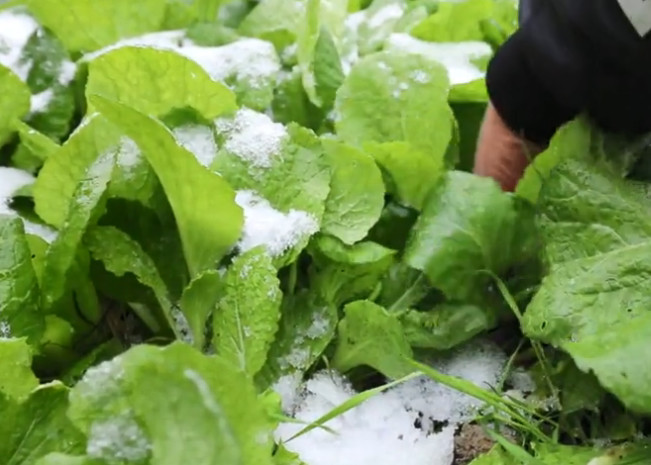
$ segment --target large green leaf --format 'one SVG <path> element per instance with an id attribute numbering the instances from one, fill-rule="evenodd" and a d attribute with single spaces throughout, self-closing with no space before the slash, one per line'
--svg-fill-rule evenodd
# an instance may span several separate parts
<path id="1" fill-rule="evenodd" d="M 0 461 L 7 465 L 29 465 L 34 463 L 41 457 L 51 452 L 61 452 L 78 453 L 83 452 L 83 437 L 73 426 L 66 415 L 68 404 L 68 389 L 60 383 L 56 382 L 36 388 L 27 399 L 21 402 L 10 399 L 0 394 L 0 410 L 3 415 L 3 420 L 0 424 L 0 435 L 3 439 L 0 443 Z"/>
<path id="2" fill-rule="evenodd" d="M 386 51 L 367 56 L 354 66 L 338 93 L 335 108 L 338 117 L 335 121 L 337 132 L 347 142 L 360 146 L 369 142 L 407 142 L 417 150 L 422 151 L 435 159 L 443 159 L 452 137 L 453 129 L 452 111 L 448 104 L 449 82 L 445 68 L 436 62 L 418 55 L 407 55 L 393 51 Z"/>
<path id="3" fill-rule="evenodd" d="M 320 231 L 337 237 L 347 244 L 351 244 L 363 239 L 371 228 L 379 219 L 384 203 L 384 197 L 385 191 L 381 173 L 371 157 L 360 150 L 343 143 L 330 139 L 323 139 L 323 144 L 332 166 L 332 177 L 329 196 L 326 201 L 326 207 Z"/>
<path id="4" fill-rule="evenodd" d="M 214 318 L 215 347 L 216 352 L 252 377 L 264 366 L 268 352 L 278 329 L 282 299 L 277 272 L 268 253 L 259 247 L 247 252 L 236 258 L 224 278 L 224 296 L 220 299 Z"/>
<path id="5" fill-rule="evenodd" d="M 114 168 L 115 154 L 111 152 L 106 152 L 91 164 L 80 183 L 76 187 L 64 223 L 57 237 L 51 245 L 46 254 L 42 282 L 43 297 L 45 305 L 50 306 L 57 302 L 64 294 L 68 284 L 68 279 L 74 264 L 79 245 L 87 228 L 95 223 L 102 213 L 106 198 L 106 190 Z"/>
<path id="6" fill-rule="evenodd" d="M 189 106 L 195 109 L 205 118 L 211 119 L 236 109 L 235 94 L 224 85 L 211 79 L 205 70 L 197 63 L 175 52 L 146 47 L 122 47 L 99 56 L 90 62 L 88 81 L 85 92 L 87 96 L 99 95 L 107 99 L 122 103 L 146 114 L 162 116 L 175 109 L 182 109 Z"/>
<path id="7" fill-rule="evenodd" d="M 218 463 L 226 465 L 269 464 L 272 450 L 271 427 L 249 379 L 221 357 L 207 357 L 186 344 L 176 343 L 163 348 L 140 345 L 113 359 L 91 368 L 73 390 L 70 397 L 70 418 L 89 437 L 87 450 L 89 455 L 111 460 L 130 454 L 131 459 L 160 464 L 199 463 Z"/>
<path id="8" fill-rule="evenodd" d="M 513 247 L 518 223 L 518 217 L 512 198 L 502 192 L 493 180 L 466 173 L 453 171 L 446 174 L 442 181 L 429 195 L 422 212 L 413 230 L 405 251 L 405 260 L 407 264 L 426 273 L 433 285 L 441 290 L 450 298 L 465 301 L 483 290 L 492 279 L 488 272 L 499 274 L 505 271 L 514 259 Z"/>
<path id="9" fill-rule="evenodd" d="M 605 388 L 614 393 L 629 407 L 644 412 L 651 412 L 651 398 L 648 393 L 649 372 L 640 365 L 644 359 L 651 327 L 648 311 L 651 299 L 647 291 L 651 269 L 650 251 L 651 215 L 645 186 L 621 180 L 605 168 L 577 160 L 568 160 L 558 166 L 541 191 L 541 223 L 550 270 L 526 311 L 522 327 L 527 335 L 562 348 L 568 352 L 583 371 L 592 370 Z"/>
<path id="10" fill-rule="evenodd" d="M 97 2 L 93 0 L 73 0 L 63 3 L 56 0 L 28 0 L 30 10 L 40 22 L 55 33 L 69 50 L 75 52 L 84 52 L 93 51 L 111 44 L 119 40 L 157 30 L 163 23 L 166 7 L 166 2 L 155 0 L 145 0 L 135 3 L 129 0 L 117 0 L 109 2 Z"/>
<path id="11" fill-rule="evenodd" d="M 194 346 L 198 349 L 202 350 L 207 346 L 206 342 L 207 324 L 216 307 L 223 292 L 223 279 L 218 270 L 207 270 L 199 275 L 186 286 L 179 301 L 179 306 L 188 323 L 189 327 L 194 339 Z"/>
<path id="12" fill-rule="evenodd" d="M 138 145 L 156 173 L 167 195 L 168 200 L 174 212 L 182 241 L 187 264 L 192 276 L 213 267 L 234 244 L 240 235 L 243 222 L 242 209 L 234 203 L 235 194 L 227 182 L 222 178 L 204 168 L 189 151 L 179 146 L 171 133 L 158 121 L 124 105 L 96 96 L 91 98 L 94 105 L 111 121 L 126 132 Z"/>
<path id="13" fill-rule="evenodd" d="M 0 214 L 0 337 L 27 337 L 30 343 L 35 343 L 41 335 L 44 328 L 44 322 L 39 305 L 40 301 L 39 287 L 35 271 L 31 261 L 31 251 L 25 235 L 23 223 L 20 219 Z"/>

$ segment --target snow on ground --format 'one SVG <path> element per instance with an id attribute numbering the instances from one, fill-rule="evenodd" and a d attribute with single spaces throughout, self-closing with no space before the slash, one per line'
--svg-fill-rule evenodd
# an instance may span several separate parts
<path id="1" fill-rule="evenodd" d="M 242 38 L 231 43 L 216 47 L 209 47 L 199 46 L 189 39 L 185 38 L 185 33 L 181 30 L 174 30 L 147 34 L 122 40 L 116 43 L 84 56 L 83 61 L 89 61 L 113 50 L 126 46 L 151 47 L 156 49 L 173 51 L 195 62 L 203 68 L 213 80 L 223 82 L 227 79 L 233 78 L 246 83 L 252 88 L 256 88 L 273 81 L 281 69 L 280 59 L 272 43 L 256 38 Z"/>
<path id="2" fill-rule="evenodd" d="M 332 429 L 334 433 L 318 428 L 298 438 L 285 443 L 288 449 L 298 454 L 307 465 L 394 465 L 403 463 L 413 465 L 449 465 L 453 462 L 455 428 L 458 424 L 470 420 L 477 408 L 481 406 L 481 402 L 424 377 L 418 377 L 375 396 L 346 413 L 327 422 L 325 426 Z M 332 372 L 322 371 L 306 382 L 298 394 L 286 391 L 296 388 L 296 380 L 289 378 L 278 382 L 275 386 L 283 400 L 284 409 L 295 418 L 309 422 L 314 421 L 353 396 L 355 392 L 344 378 Z M 446 357 L 428 361 L 438 371 L 466 379 L 483 388 L 497 385 L 506 361 L 506 356 L 494 346 L 487 343 L 474 342 Z M 305 425 L 284 423 L 276 431 L 276 439 L 285 441 L 302 429 Z"/>
<path id="3" fill-rule="evenodd" d="M 485 73 L 471 61 L 489 57 L 492 53 L 490 46 L 484 42 L 473 41 L 449 43 L 426 42 L 403 33 L 393 33 L 387 41 L 385 49 L 418 54 L 437 61 L 446 67 L 452 85 L 464 84 L 484 77 Z"/>
<path id="4" fill-rule="evenodd" d="M 272 207 L 270 203 L 253 191 L 247 190 L 237 191 L 235 201 L 244 209 L 244 225 L 242 237 L 237 246 L 240 251 L 244 252 L 263 244 L 272 257 L 279 256 L 296 245 L 304 238 L 317 232 L 319 227 L 318 221 L 313 216 L 306 212 L 293 209 L 286 213 L 281 212 Z"/>
<path id="5" fill-rule="evenodd" d="M 31 174 L 25 171 L 9 167 L 0 167 L 0 215 L 5 215 L 17 217 L 18 213 L 10 208 L 10 203 L 15 193 L 20 189 L 33 183 L 35 179 Z M 23 218 L 23 221 L 26 233 L 38 236 L 48 242 L 52 242 L 56 236 L 56 232 L 52 229 L 46 226 L 29 221 Z"/>

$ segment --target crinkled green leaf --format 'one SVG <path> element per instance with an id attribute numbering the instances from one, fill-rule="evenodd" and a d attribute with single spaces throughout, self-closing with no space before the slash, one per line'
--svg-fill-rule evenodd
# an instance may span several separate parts
<path id="1" fill-rule="evenodd" d="M 4 215 L 0 215 L 0 337 L 27 337 L 30 343 L 36 342 L 44 329 L 43 315 L 39 306 L 40 300 L 39 285 L 35 271 L 31 261 L 31 251 L 24 232 L 24 228 L 22 220 Z"/>
<path id="2" fill-rule="evenodd" d="M 417 149 L 412 145 L 402 141 L 384 143 L 373 143 L 365 144 L 365 148 L 375 159 L 390 178 L 387 190 L 394 195 L 404 205 L 418 209 L 422 208 L 429 192 L 440 180 L 444 170 L 444 157 L 433 157 L 429 154 Z"/>
<path id="3" fill-rule="evenodd" d="M 195 109 L 205 118 L 211 119 L 236 109 L 235 94 L 224 85 L 211 79 L 205 70 L 197 63 L 175 52 L 146 47 L 122 47 L 99 56 L 90 62 L 86 96 L 98 95 L 126 105 L 143 113 L 161 117 L 175 109 L 182 109 L 188 106 Z"/>
<path id="4" fill-rule="evenodd" d="M 132 458 L 153 463 L 175 465 L 181 463 L 218 463 L 226 465 L 236 465 L 254 463 L 269 464 L 272 450 L 271 426 L 265 416 L 264 408 L 257 398 L 254 387 L 247 377 L 219 356 L 206 356 L 185 344 L 174 343 L 166 347 L 140 345 L 113 359 L 90 369 L 73 390 L 70 397 L 71 406 L 69 414 L 74 423 L 89 436 L 89 445 L 95 456 L 110 458 L 121 452 L 130 452 Z M 120 451 L 120 446 L 132 445 L 129 449 Z"/>
<path id="5" fill-rule="evenodd" d="M 493 180 L 455 171 L 447 173 L 438 186 L 431 191 L 406 247 L 404 258 L 407 264 L 426 273 L 433 285 L 441 290 L 450 298 L 465 301 L 485 288 L 493 278 L 485 272 L 489 271 L 498 275 L 505 271 L 513 260 L 513 244 L 519 219 L 512 198 L 501 191 Z"/>
<path id="6" fill-rule="evenodd" d="M 30 93 L 29 89 L 25 83 L 9 69 L 0 64 L 0 94 L 3 96 L 0 100 L 0 146 L 5 144 L 11 135 L 15 130 L 15 121 L 19 120 L 29 111 L 30 105 Z"/>
<path id="7" fill-rule="evenodd" d="M 454 304 L 442 304 L 429 311 L 423 311 L 409 310 L 398 315 L 406 337 L 412 347 L 442 350 L 447 350 L 467 341 L 493 326 L 496 319 L 484 309 L 474 305 Z"/>
<path id="8" fill-rule="evenodd" d="M 72 268 L 79 245 L 87 228 L 96 222 L 103 209 L 106 198 L 106 190 L 114 168 L 115 155 L 111 152 L 106 152 L 90 165 L 83 179 L 76 187 L 64 222 L 57 237 L 52 243 L 46 255 L 42 281 L 42 287 L 44 302 L 47 306 L 51 306 L 62 297 L 66 289 L 69 274 Z"/>
<path id="9" fill-rule="evenodd" d="M 582 371 L 592 370 L 605 388 L 618 396 L 624 404 L 636 410 L 651 412 L 651 399 L 648 395 L 648 372 L 641 367 L 651 326 L 647 310 L 651 300 L 646 291 L 651 271 L 650 251 L 651 211 L 648 205 L 647 187 L 630 181 L 624 182 L 605 168 L 577 160 L 567 160 L 557 167 L 541 192 L 541 223 L 550 270 L 527 309 L 523 322 L 523 329 L 527 335 L 562 348 L 570 354 Z"/>
<path id="10" fill-rule="evenodd" d="M 192 276 L 213 267 L 234 244 L 239 237 L 243 222 L 243 211 L 234 201 L 235 193 L 224 179 L 202 167 L 191 153 L 177 144 L 173 136 L 162 124 L 147 116 L 121 104 L 97 96 L 92 98 L 94 105 L 110 120 L 125 131 L 138 145 L 156 173 L 166 193 L 176 219 L 183 244 L 186 261 Z"/>
<path id="11" fill-rule="evenodd" d="M 194 346 L 198 349 L 202 350 L 206 345 L 206 335 L 207 325 L 209 318 L 217 308 L 217 304 L 223 292 L 224 282 L 222 277 L 217 270 L 207 270 L 199 275 L 189 283 L 184 290 L 179 302 L 179 306 L 188 322 L 189 327 L 194 337 Z"/>
<path id="12" fill-rule="evenodd" d="M 68 407 L 68 389 L 63 385 L 57 382 L 42 386 L 33 391 L 27 399 L 21 402 L 6 397 L 0 394 L 0 410 L 3 415 L 3 420 L 0 424 L 0 435 L 3 439 L 0 443 L 0 461 L 6 465 L 26 465 L 35 463 L 39 458 L 51 452 L 72 453 L 78 453 L 83 452 L 83 437 L 73 426 L 65 414 Z"/>
<path id="13" fill-rule="evenodd" d="M 370 142 L 404 142 L 438 160 L 444 157 L 453 134 L 453 116 L 448 101 L 449 82 L 444 66 L 418 55 L 407 55 L 396 52 L 386 51 L 367 56 L 355 65 L 338 92 L 335 105 L 337 134 L 349 143 L 360 146 Z"/>
<path id="14" fill-rule="evenodd" d="M 33 186 L 33 192 L 36 212 L 46 222 L 58 228 L 62 227 L 68 214 L 68 210 L 77 186 L 82 180 L 91 164 L 97 160 L 100 155 L 117 146 L 120 139 L 120 135 L 116 128 L 99 115 L 95 114 L 87 118 L 84 122 L 59 149 L 52 153 L 45 162 Z"/>
<path id="15" fill-rule="evenodd" d="M 19 400 L 28 395 L 40 383 L 31 370 L 33 352 L 25 339 L 3 339 L 0 339 L 0 364 L 2 375 L 0 378 L 0 395 L 3 395 L 10 399 Z"/>
<path id="16" fill-rule="evenodd" d="M 111 44 L 119 40 L 158 30 L 164 21 L 166 6 L 166 2 L 155 0 L 142 0 L 135 3 L 129 0 L 116 0 L 106 3 L 99 3 L 93 0 L 73 0 L 63 3 L 56 0 L 29 0 L 28 4 L 30 10 L 43 25 L 52 30 L 70 51 L 77 52 L 87 52 L 96 50 Z"/>
<path id="17" fill-rule="evenodd" d="M 414 355 L 397 317 L 387 312 L 384 308 L 369 301 L 356 301 L 344 306 L 345 317 L 339 323 L 336 349 L 331 363 L 332 367 L 344 372 L 361 365 L 370 366 L 389 378 L 397 379 L 407 375 L 412 371 L 406 361 Z"/>
<path id="18" fill-rule="evenodd" d="M 384 197 L 385 191 L 381 173 L 371 157 L 358 149 L 335 140 L 323 139 L 324 148 L 332 167 L 332 178 L 321 228 L 321 232 L 336 236 L 345 243 L 352 244 L 364 238 L 372 227 L 378 220 L 384 206 Z"/>
<path id="19" fill-rule="evenodd" d="M 280 283 L 276 275 L 277 271 L 268 253 L 262 248 L 255 248 L 237 257 L 229 268 L 224 279 L 224 293 L 214 314 L 214 344 L 216 352 L 252 377 L 264 366 L 268 352 L 278 330 L 282 300 L 282 293 L 279 288 Z"/>

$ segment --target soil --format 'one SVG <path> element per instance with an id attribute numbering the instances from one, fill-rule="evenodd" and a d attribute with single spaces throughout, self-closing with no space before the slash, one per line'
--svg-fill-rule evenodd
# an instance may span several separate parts
<path id="1" fill-rule="evenodd" d="M 465 424 L 460 428 L 455 437 L 455 456 L 454 465 L 467 465 L 480 455 L 489 452 L 495 444 L 493 440 L 486 436 L 481 427 L 475 424 Z"/>

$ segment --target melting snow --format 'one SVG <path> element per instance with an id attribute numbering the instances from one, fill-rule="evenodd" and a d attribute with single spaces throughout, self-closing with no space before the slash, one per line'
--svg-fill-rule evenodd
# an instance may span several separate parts
<path id="1" fill-rule="evenodd" d="M 144 432 L 132 417 L 128 415 L 121 415 L 98 421 L 93 422 L 90 429 L 86 452 L 91 458 L 103 459 L 112 464 L 116 460 L 120 461 L 135 462 L 147 458 L 151 449 L 149 441 Z"/>
<path id="2" fill-rule="evenodd" d="M 237 191 L 235 201 L 244 209 L 244 229 L 242 237 L 238 244 L 238 249 L 243 252 L 264 244 L 271 257 L 279 256 L 296 245 L 301 240 L 317 232 L 319 227 L 318 222 L 311 214 L 293 209 L 286 213 L 281 212 L 273 208 L 269 202 L 252 191 L 248 190 Z"/>
<path id="3" fill-rule="evenodd" d="M 17 11 L 7 10 L 0 13 L 0 64 L 12 70 L 21 80 L 26 81 L 29 72 L 32 66 L 32 62 L 22 58 L 23 49 L 31 36 L 40 26 L 31 15 Z M 64 60 L 61 64 L 58 80 L 61 85 L 68 85 L 74 77 L 77 69 L 75 64 L 69 60 Z M 35 112 L 34 107 L 31 111 Z"/>
<path id="4" fill-rule="evenodd" d="M 285 126 L 280 123 L 273 122 L 269 116 L 243 107 L 236 114 L 234 119 L 220 118 L 215 121 L 215 125 L 219 134 L 225 137 L 224 148 L 230 152 L 246 161 L 253 167 L 268 168 L 272 166 L 273 158 L 280 155 L 283 146 L 289 137 Z"/>
<path id="5" fill-rule="evenodd" d="M 24 187 L 32 184 L 36 180 L 31 174 L 25 171 L 9 167 L 0 167 L 0 215 L 18 216 L 18 213 L 11 209 L 9 205 L 15 192 Z M 29 221 L 21 217 L 26 233 L 40 237 L 48 243 L 52 242 L 56 237 L 56 231 L 49 227 Z"/>
<path id="6" fill-rule="evenodd" d="M 217 47 L 208 47 L 198 46 L 184 36 L 184 30 L 175 30 L 147 34 L 122 40 L 100 50 L 83 56 L 85 61 L 94 59 L 110 51 L 127 46 L 150 47 L 162 50 L 168 50 L 173 51 L 194 61 L 202 67 L 210 76 L 214 80 L 223 82 L 228 79 L 233 78 L 244 81 L 251 87 L 259 87 L 268 82 L 272 82 L 281 67 L 280 59 L 272 43 L 256 38 L 242 38 L 231 43 Z"/>
<path id="7" fill-rule="evenodd" d="M 208 127 L 200 125 L 190 124 L 174 128 L 173 132 L 179 144 L 189 151 L 194 154 L 199 163 L 208 168 L 216 156 L 217 151 L 217 147 L 214 136 L 213 131 Z"/>
<path id="8" fill-rule="evenodd" d="M 366 25 L 371 29 L 377 29 L 392 21 L 400 19 L 404 12 L 402 3 L 392 3 L 381 8 L 369 16 Z"/>
<path id="9" fill-rule="evenodd" d="M 31 96 L 30 112 L 34 114 L 37 113 L 43 113 L 47 108 L 51 102 L 54 96 L 54 93 L 52 89 L 47 89 L 47 90 Z"/>
<path id="10" fill-rule="evenodd" d="M 446 67 L 452 85 L 462 84 L 483 78 L 485 73 L 472 62 L 473 59 L 480 59 L 488 57 L 492 54 L 492 50 L 486 42 L 472 41 L 453 43 L 426 42 L 403 33 L 393 33 L 387 41 L 386 49 L 422 55 L 438 62 Z"/>
<path id="11" fill-rule="evenodd" d="M 285 444 L 288 449 L 298 454 L 307 465 L 392 465 L 399 463 L 438 465 L 451 465 L 454 457 L 454 431 L 457 424 L 472 418 L 476 408 L 482 406 L 479 401 L 435 382 L 425 377 L 419 377 L 377 395 L 351 410 L 327 422 L 325 426 L 334 430 L 334 434 L 322 429 L 316 429 Z M 296 380 L 282 378 L 275 386 L 282 398 L 285 411 L 303 421 L 312 422 L 355 395 L 353 388 L 344 378 L 335 373 L 322 371 L 305 383 L 302 390 L 291 392 Z M 506 360 L 505 354 L 489 344 L 472 343 L 442 359 L 438 359 L 433 365 L 441 372 L 467 379 L 482 388 L 497 384 Z M 287 440 L 304 426 L 299 424 L 283 423 L 277 428 L 276 437 L 280 440 Z"/>
<path id="12" fill-rule="evenodd" d="M 11 329 L 10 324 L 6 321 L 0 321 L 0 339 L 6 339 L 11 338 Z M 298 383 L 296 387 L 298 388 Z"/>
<path id="13" fill-rule="evenodd" d="M 16 74 L 24 81 L 27 76 L 32 63 L 21 61 L 21 53 L 30 36 L 38 29 L 38 24 L 32 17 L 26 14 L 8 10 L 0 13 L 0 64 L 11 69 Z"/>

